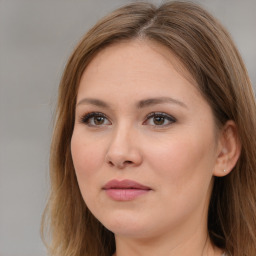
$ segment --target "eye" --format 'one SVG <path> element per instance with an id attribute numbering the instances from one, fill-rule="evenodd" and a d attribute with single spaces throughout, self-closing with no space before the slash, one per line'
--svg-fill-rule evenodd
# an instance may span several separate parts
<path id="1" fill-rule="evenodd" d="M 81 118 L 81 123 L 83 123 L 89 126 L 100 126 L 111 125 L 111 122 L 110 122 L 105 114 L 98 112 L 92 112 L 87 114 Z"/>
<path id="2" fill-rule="evenodd" d="M 151 113 L 147 116 L 146 121 L 144 121 L 143 125 L 160 126 L 167 126 L 177 121 L 176 120 L 176 119 L 170 115 L 166 114 L 167 113 L 153 112 L 155 113 Z"/>

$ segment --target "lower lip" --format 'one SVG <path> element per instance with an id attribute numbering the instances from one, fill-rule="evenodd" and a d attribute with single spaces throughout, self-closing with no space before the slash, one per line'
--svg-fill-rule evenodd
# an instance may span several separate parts
<path id="1" fill-rule="evenodd" d="M 119 201 L 130 201 L 136 198 L 149 192 L 151 190 L 133 189 L 106 189 L 105 191 L 108 196 L 114 200 Z"/>

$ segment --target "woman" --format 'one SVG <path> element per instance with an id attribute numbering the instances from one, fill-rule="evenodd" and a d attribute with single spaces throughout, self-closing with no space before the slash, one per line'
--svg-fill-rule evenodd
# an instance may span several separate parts
<path id="1" fill-rule="evenodd" d="M 51 178 L 51 193 L 42 224 L 49 224 L 51 239 L 49 250 L 50 255 L 94 255 L 159 255 L 256 256 L 256 157 L 255 152 L 256 106 L 253 91 L 244 65 L 238 52 L 225 29 L 208 13 L 197 5 L 183 2 L 168 2 L 158 8 L 148 3 L 135 3 L 118 9 L 100 21 L 83 38 L 68 61 L 60 86 L 56 122 L 52 145 L 50 170 Z"/>

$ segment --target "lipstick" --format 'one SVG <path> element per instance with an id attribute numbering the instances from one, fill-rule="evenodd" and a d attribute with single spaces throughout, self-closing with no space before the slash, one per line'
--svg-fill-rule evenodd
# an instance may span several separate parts
<path id="1" fill-rule="evenodd" d="M 122 180 L 120 181 L 115 179 L 110 181 L 102 188 L 111 199 L 118 201 L 129 201 L 133 200 L 138 197 L 147 193 L 152 190 L 152 189 L 148 187 L 134 181 L 130 180 Z"/>

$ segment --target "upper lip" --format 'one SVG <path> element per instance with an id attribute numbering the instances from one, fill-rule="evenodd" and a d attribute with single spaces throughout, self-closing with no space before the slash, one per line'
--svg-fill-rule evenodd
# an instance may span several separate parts
<path id="1" fill-rule="evenodd" d="M 151 190 L 151 188 L 147 186 L 141 184 L 132 180 L 124 179 L 126 180 L 118 180 L 115 179 L 111 180 L 104 185 L 103 189 L 107 190 L 108 189 L 134 189 L 147 190 Z"/>

